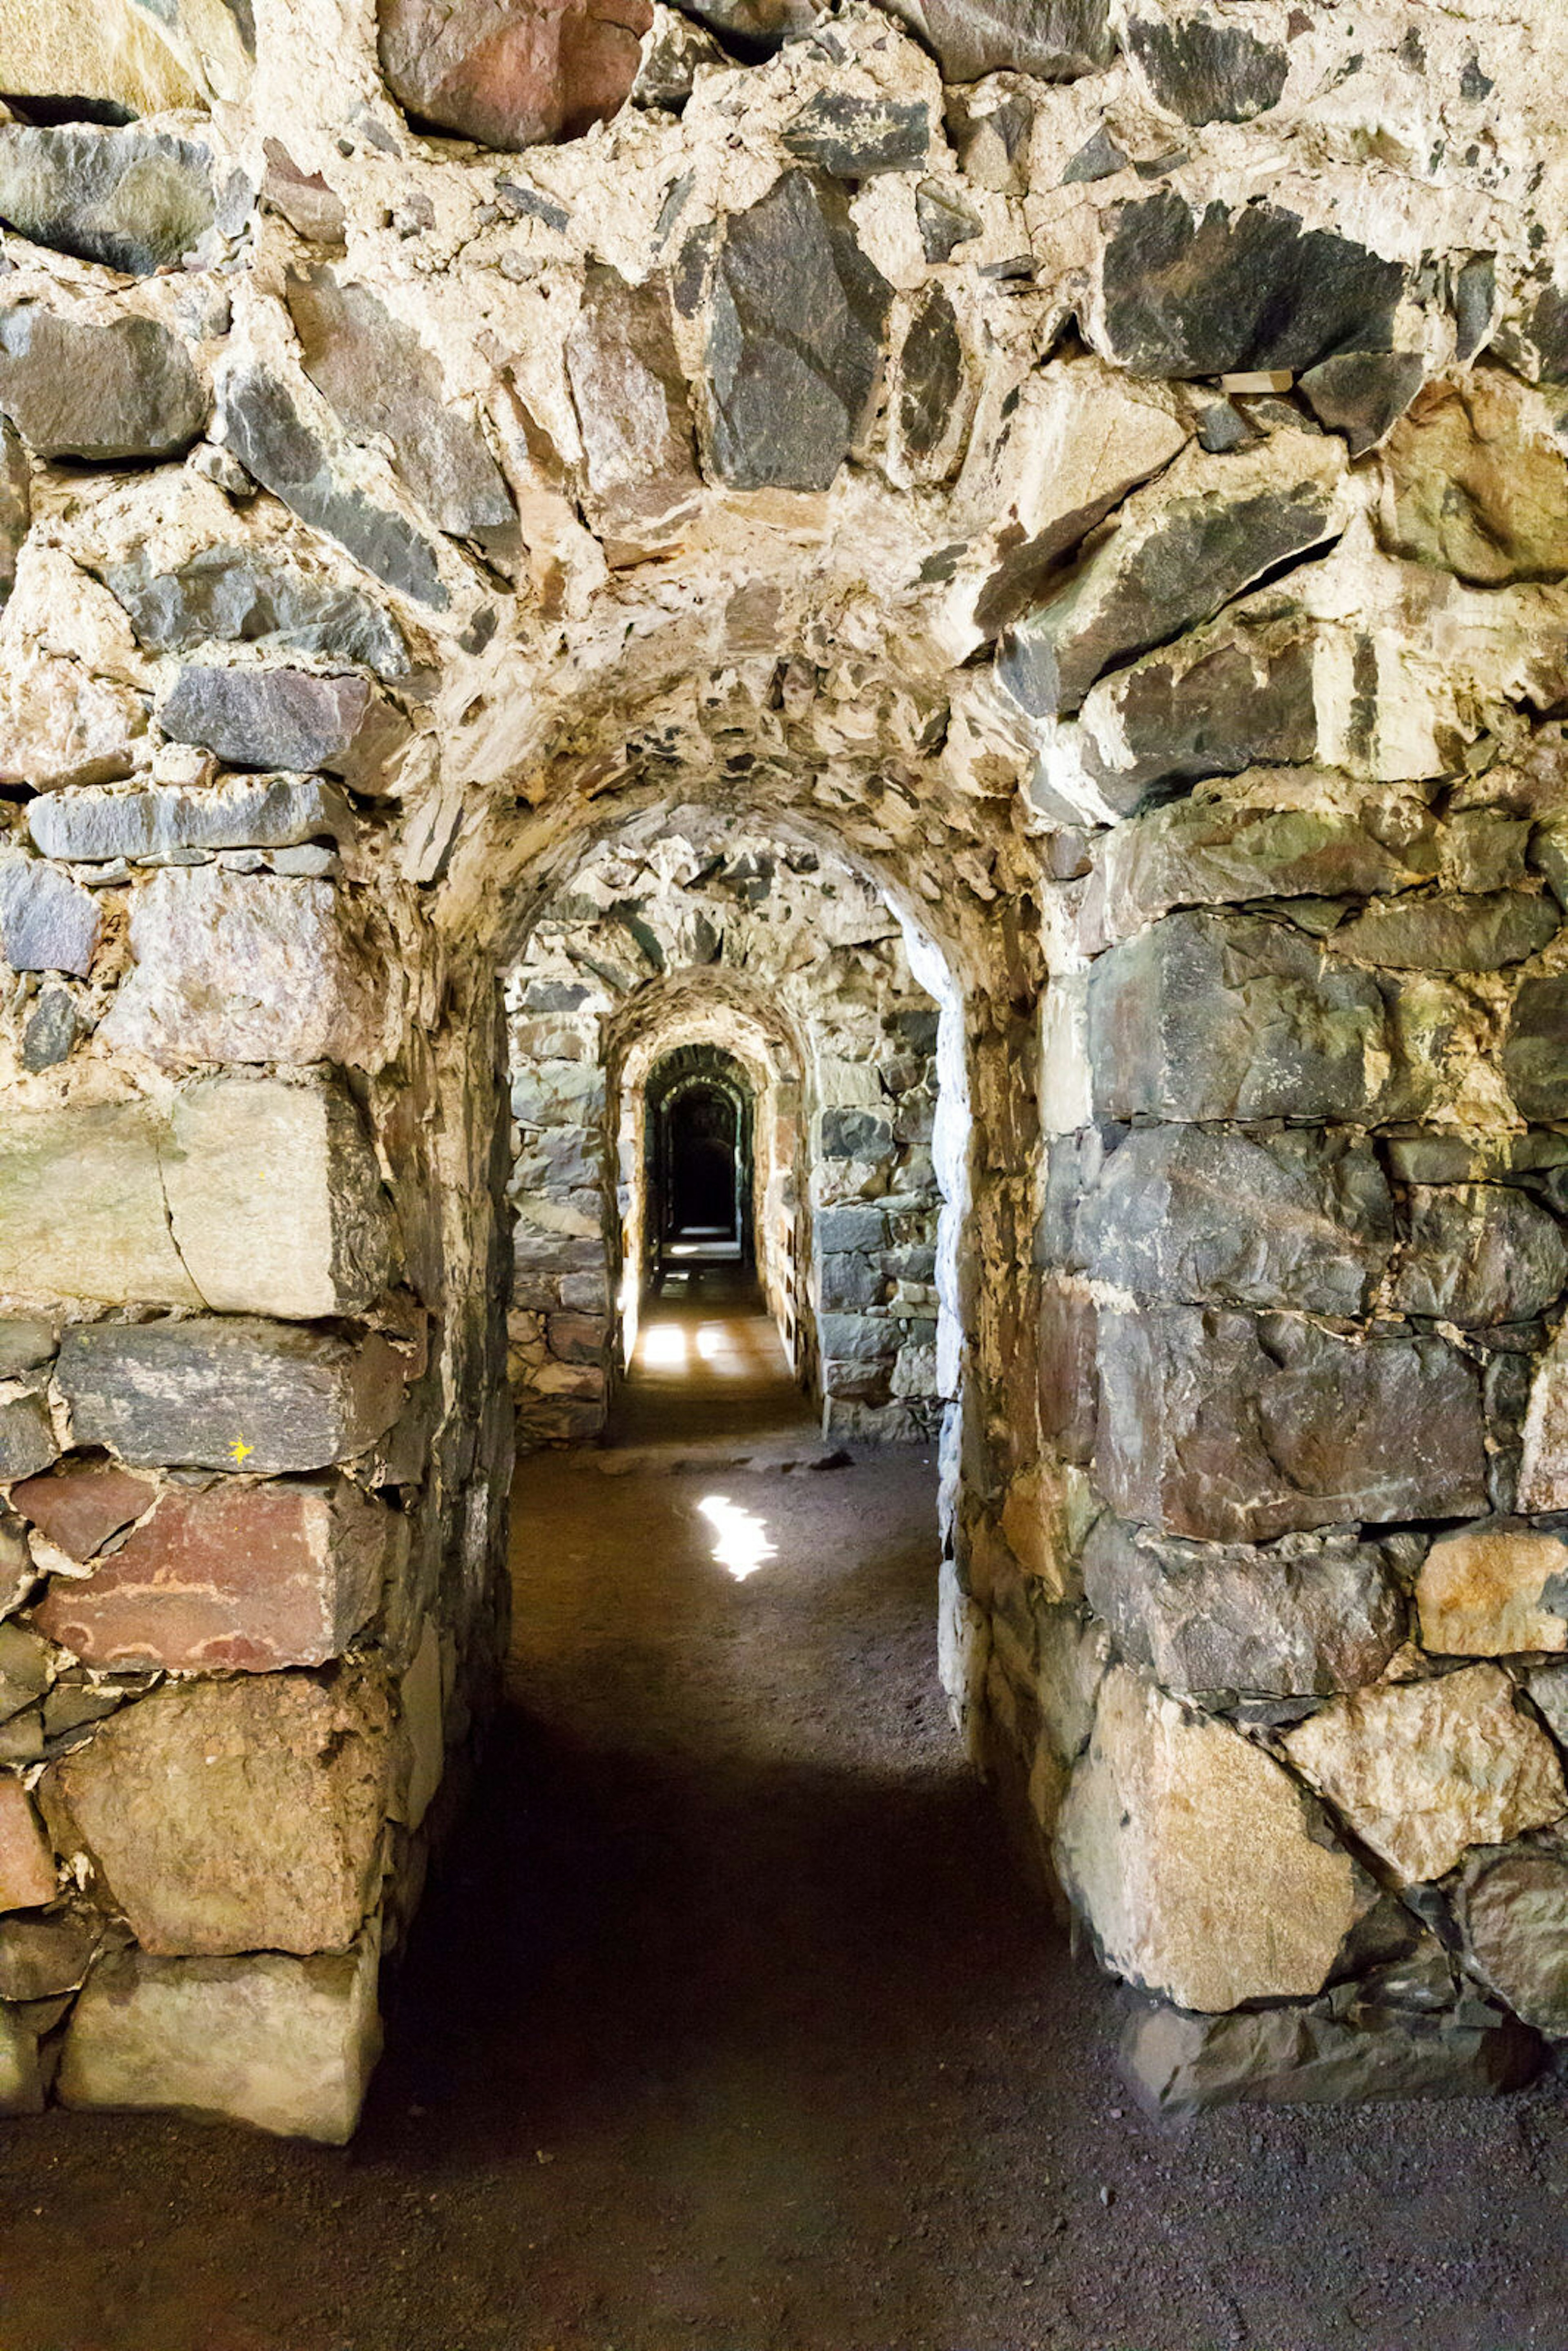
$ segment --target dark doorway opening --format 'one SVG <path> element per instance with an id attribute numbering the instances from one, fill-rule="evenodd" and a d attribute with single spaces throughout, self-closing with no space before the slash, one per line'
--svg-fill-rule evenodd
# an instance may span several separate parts
<path id="1" fill-rule="evenodd" d="M 751 1088 L 739 1063 L 717 1047 L 694 1046 L 678 1050 L 654 1067 L 647 1081 L 648 1228 L 652 1242 L 651 1285 L 659 1290 L 672 1278 L 727 1266 L 749 1273 L 755 1262 Z"/>

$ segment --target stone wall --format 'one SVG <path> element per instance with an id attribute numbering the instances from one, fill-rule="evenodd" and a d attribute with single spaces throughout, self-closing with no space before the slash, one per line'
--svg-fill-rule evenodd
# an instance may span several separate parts
<path id="1" fill-rule="evenodd" d="M 512 1102 L 520 1141 L 512 1183 L 517 1219 L 512 1367 L 523 1436 L 538 1443 L 599 1434 L 643 1258 L 641 1087 L 660 1052 L 688 1040 L 709 1002 L 723 1008 L 707 1025 L 717 1042 L 772 1024 L 753 1047 L 758 1123 L 768 1159 L 756 1203 L 761 1280 L 781 1322 L 802 1326 L 792 1352 L 821 1400 L 828 1434 L 911 1437 L 937 1426 L 936 1243 L 940 1200 L 933 1162 L 937 1008 L 911 975 L 903 925 L 883 898 L 839 861 L 758 834 L 658 820 L 599 846 L 535 915 L 525 953 L 510 977 Z M 770 1132 L 781 1113 L 791 1122 L 792 1163 L 786 1171 Z M 638 1083 L 629 1085 L 622 1058 L 630 1033 L 639 1033 Z"/>
<path id="2" fill-rule="evenodd" d="M 957 1717 L 997 1779 L 1032 1866 L 1064 1885 L 1110 1966 L 1151 1994 L 1133 2055 L 1161 2100 L 1505 2085 L 1565 2039 L 1563 1195 L 1568 301 L 1562 247 L 1568 20 L 1553 0 L 1314 8 L 1243 0 L 754 0 L 505 11 L 402 0 L 21 0 L 0 33 L 0 1302 L 2 2099 L 171 2105 L 342 2137 L 374 2043 L 376 1954 L 403 1921 L 497 1653 L 510 1413 L 504 1375 L 509 1156 L 497 984 L 538 910 L 618 828 L 691 807 L 863 871 L 939 956 L 946 1141 L 942 1658 Z"/>

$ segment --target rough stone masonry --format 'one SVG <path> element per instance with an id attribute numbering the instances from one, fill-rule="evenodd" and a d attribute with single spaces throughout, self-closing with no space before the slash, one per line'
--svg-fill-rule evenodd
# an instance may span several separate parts
<path id="1" fill-rule="evenodd" d="M 377 1994 L 468 1767 L 502 1643 L 513 1165 L 502 969 L 520 1018 L 607 870 L 687 831 L 810 852 L 891 907 L 857 1019 L 913 984 L 955 1008 L 942 1084 L 965 1095 L 948 1365 L 925 1377 L 930 1295 L 831 1304 L 827 1280 L 884 1283 L 886 1153 L 843 1159 L 810 1304 L 876 1360 L 868 1405 L 944 1400 L 943 1662 L 955 1708 L 1036 1870 L 1073 1904 L 1108 1967 L 1141 1991 L 1127 2061 L 1156 2103 L 1498 2090 L 1531 2078 L 1568 2038 L 1568 161 L 1559 120 L 1568 22 L 1555 0 L 12 0 L 0 16 L 0 2105 L 165 2106 L 338 2140 L 351 2133 L 377 2043 Z M 611 1027 L 653 981 L 706 1002 L 716 1045 L 742 1019 L 689 904 Z M 570 1120 L 588 1192 L 616 1162 L 608 1086 Z M 545 1145 L 517 1197 L 519 1230 L 551 1224 Z M 918 934 L 942 983 L 898 961 Z"/>

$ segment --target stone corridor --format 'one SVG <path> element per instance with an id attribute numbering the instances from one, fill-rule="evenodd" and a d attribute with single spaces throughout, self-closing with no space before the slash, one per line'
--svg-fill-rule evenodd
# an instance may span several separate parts
<path id="1" fill-rule="evenodd" d="M 1568 2018 L 1568 8 L 1550 0 L 0 0 L 0 2168 L 12 2182 L 0 2339 L 208 2336 L 486 2342 L 841 2345 L 1248 2346 L 1551 2341 Z M 190 2137 L 192 2120 L 319 2142 L 316 2151 Z"/>
<path id="2" fill-rule="evenodd" d="M 0 2342 L 13 2351 L 1563 2351 L 1568 2104 L 1561 2086 L 1503 2103 L 1219 2114 L 1180 2126 L 1140 2115 L 1113 2062 L 1121 2002 L 1028 1896 L 945 1718 L 934 1680 L 935 1470 L 929 1457 L 871 1452 L 836 1469 L 777 1365 L 772 1330 L 724 1293 L 669 1312 L 689 1337 L 717 1322 L 724 1344 L 622 1391 L 624 1443 L 601 1455 L 536 1454 L 519 1471 L 508 1691 L 472 1805 L 433 1884 L 389 2012 L 390 2045 L 352 2147 L 331 2151 L 152 2117 L 47 2114 L 0 2137 Z M 717 1564 L 702 1500 L 716 1491 L 763 1522 L 777 1555 L 739 1582 Z M 734 1395 L 727 1434 L 715 1436 L 718 1389 Z M 737 1453 L 801 1466 L 741 1470 Z"/>

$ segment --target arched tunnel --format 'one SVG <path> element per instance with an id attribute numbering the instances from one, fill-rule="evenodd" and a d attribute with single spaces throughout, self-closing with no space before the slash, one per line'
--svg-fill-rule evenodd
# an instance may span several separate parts
<path id="1" fill-rule="evenodd" d="M 1195 2351 L 1561 2344 L 1568 1980 L 1568 270 L 1559 110 L 1568 19 L 1550 0 L 28 0 L 0 14 L 0 2340 L 23 2351 Z"/>

